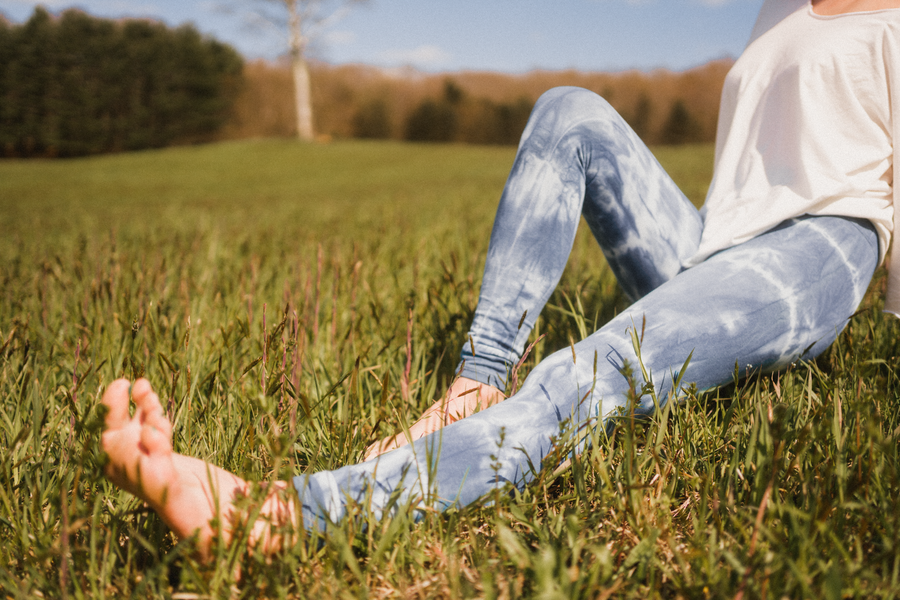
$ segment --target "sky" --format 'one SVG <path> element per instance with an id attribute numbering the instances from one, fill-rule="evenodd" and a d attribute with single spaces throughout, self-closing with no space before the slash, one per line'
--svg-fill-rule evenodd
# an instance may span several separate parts
<path id="1" fill-rule="evenodd" d="M 315 32 L 312 56 L 333 64 L 360 63 L 387 68 L 411 67 L 428 72 L 480 70 L 520 73 L 535 69 L 596 71 L 647 70 L 662 68 L 681 71 L 722 57 L 737 57 L 746 43 L 763 0 L 372 0 L 341 10 Z M 27 19 L 39 3 L 54 13 L 73 6 L 99 17 L 150 17 L 174 26 L 191 22 L 198 30 L 234 46 L 248 59 L 280 57 L 287 47 L 287 37 L 282 28 L 258 16 L 258 10 L 276 10 L 279 3 L 268 0 L 0 0 L 0 12 L 16 23 Z"/>

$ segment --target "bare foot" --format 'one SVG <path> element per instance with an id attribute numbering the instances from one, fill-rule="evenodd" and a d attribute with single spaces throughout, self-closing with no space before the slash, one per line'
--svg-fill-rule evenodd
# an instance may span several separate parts
<path id="1" fill-rule="evenodd" d="M 497 388 L 461 376 L 455 380 L 444 396 L 433 404 L 409 429 L 408 433 L 400 433 L 374 443 L 368 447 L 363 460 L 369 460 L 439 430 L 445 426 L 505 400 L 504 394 Z"/>
<path id="2" fill-rule="evenodd" d="M 105 430 L 102 436 L 102 447 L 109 457 L 105 475 L 116 485 L 145 501 L 181 539 L 196 534 L 200 552 L 207 556 L 213 539 L 218 534 L 227 545 L 231 541 L 235 524 L 243 520 L 234 505 L 236 499 L 249 493 L 250 484 L 236 475 L 201 460 L 173 453 L 172 444 L 172 426 L 166 417 L 157 396 L 146 379 L 136 381 L 131 391 L 137 410 L 129 417 L 129 380 L 119 379 L 108 386 L 101 402 L 108 407 Z M 265 500 L 247 541 L 252 546 L 262 543 L 265 551 L 274 551 L 281 541 L 269 534 L 272 524 L 294 523 L 292 504 L 276 492 L 287 487 L 287 482 L 277 482 L 276 487 Z"/>

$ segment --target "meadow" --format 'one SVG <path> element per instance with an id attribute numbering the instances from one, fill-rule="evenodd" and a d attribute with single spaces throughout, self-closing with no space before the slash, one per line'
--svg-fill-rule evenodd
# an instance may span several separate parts
<path id="1" fill-rule="evenodd" d="M 365 142 L 308 145 L 269 139 L 59 161 L 0 161 L 0 591 L 3 598 L 642 598 L 894 598 L 900 596 L 900 433 L 899 324 L 880 312 L 883 272 L 879 272 L 859 311 L 826 354 L 777 375 L 752 375 L 711 393 L 689 392 L 648 420 L 625 419 L 610 437 L 597 433 L 591 448 L 561 468 L 548 468 L 519 494 L 496 494 L 490 504 L 424 515 L 418 524 L 406 513 L 378 522 L 362 511 L 315 540 L 304 536 L 276 560 L 236 547 L 217 547 L 210 565 L 196 562 L 190 541 L 178 542 L 142 504 L 111 486 L 102 476 L 100 395 L 114 378 L 146 376 L 158 390 L 175 425 L 175 450 L 206 459 L 248 478 L 267 481 L 359 461 L 367 443 L 397 431 L 449 385 L 477 298 L 493 213 L 514 154 L 514 148 Z M 538 324 L 542 337 L 523 369 L 601 324 L 627 304 L 586 228 L 581 228 L 566 273 Z M 711 173 L 712 147 L 656 148 L 660 160 L 695 203 L 701 203 Z"/>

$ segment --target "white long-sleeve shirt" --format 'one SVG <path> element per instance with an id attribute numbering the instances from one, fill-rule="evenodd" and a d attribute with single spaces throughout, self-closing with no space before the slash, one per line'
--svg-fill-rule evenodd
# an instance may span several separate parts
<path id="1" fill-rule="evenodd" d="M 900 8 L 829 16 L 817 16 L 808 0 L 766 0 L 746 49 L 728 74 L 723 91 L 717 136 L 714 175 L 703 211 L 705 225 L 698 253 L 688 261 L 687 266 L 699 263 L 717 251 L 748 240 L 790 218 L 802 215 L 838 215 L 869 219 L 876 226 L 883 260 L 895 227 L 895 204 L 900 207 L 900 197 L 892 186 L 898 166 L 893 145 L 900 119 Z M 900 244 L 895 244 L 885 310 L 900 313 Z"/>

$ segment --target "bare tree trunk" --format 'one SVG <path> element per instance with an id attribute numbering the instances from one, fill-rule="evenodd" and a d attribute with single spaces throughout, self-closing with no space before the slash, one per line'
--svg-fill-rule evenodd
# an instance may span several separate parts
<path id="1" fill-rule="evenodd" d="M 293 75 L 295 87 L 295 97 L 297 117 L 297 134 L 300 139 L 306 141 L 310 141 L 314 139 L 314 131 L 313 127 L 311 93 L 310 79 L 307 64 L 304 58 L 302 56 L 293 58 Z"/>
<path id="2" fill-rule="evenodd" d="M 297 7 L 297 0 L 285 0 L 289 16 L 290 40 L 290 50 L 295 91 L 295 103 L 297 119 L 297 137 L 304 141 L 312 141 L 314 137 L 310 80 L 308 67 L 304 55 L 306 41 L 302 31 L 302 20 Z"/>

